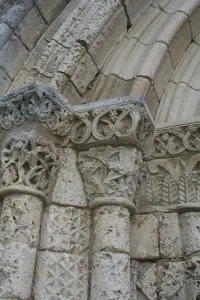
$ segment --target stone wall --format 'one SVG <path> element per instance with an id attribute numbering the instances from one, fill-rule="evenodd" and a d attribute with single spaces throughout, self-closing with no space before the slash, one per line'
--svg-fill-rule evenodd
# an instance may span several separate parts
<path id="1" fill-rule="evenodd" d="M 0 94 L 12 91 L 26 83 L 36 79 L 51 84 L 59 90 L 72 104 L 76 104 L 117 97 L 140 94 L 144 97 L 151 112 L 157 123 L 161 123 L 198 115 L 199 89 L 198 85 L 199 37 L 199 0 L 176 0 L 171 1 L 167 0 L 132 1 L 113 0 L 95 1 L 91 0 L 55 1 L 48 0 L 48 6 L 44 0 L 31 2 L 15 2 L 9 5 L 2 2 L 2 31 L 0 60 L 1 84 Z M 191 97 L 193 101 L 193 108 L 189 107 Z M 13 24 L 9 23 L 11 17 Z"/>

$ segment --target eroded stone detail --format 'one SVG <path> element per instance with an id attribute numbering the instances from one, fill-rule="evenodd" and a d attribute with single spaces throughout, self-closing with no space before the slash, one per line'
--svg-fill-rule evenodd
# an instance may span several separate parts
<path id="1" fill-rule="evenodd" d="M 30 132 L 26 132 L 19 134 L 13 135 L 9 137 L 4 141 L 2 153 L 1 158 L 1 174 L 2 178 L 1 181 L 2 187 L 16 185 L 24 185 L 35 189 L 40 190 L 45 194 L 49 193 L 51 186 L 51 178 L 54 178 L 57 168 L 59 164 L 59 155 L 57 150 L 53 141 L 49 139 L 36 134 L 36 132 L 32 131 Z"/>
<path id="2" fill-rule="evenodd" d="M 157 300 L 157 267 L 156 263 L 148 262 L 138 262 L 132 259 L 131 260 L 130 266 L 131 272 L 132 299 L 135 300 L 145 299 L 146 300 Z"/>
<path id="3" fill-rule="evenodd" d="M 123 251 L 129 253 L 130 249 L 130 214 L 127 208 L 116 206 L 108 205 L 110 206 L 103 206 L 95 209 L 94 216 L 94 233 L 93 252 L 98 251 L 106 250 L 119 251 Z"/>
<path id="4" fill-rule="evenodd" d="M 42 230 L 41 242 L 40 247 L 44 249 L 66 252 L 80 255 L 87 254 L 89 247 L 89 241 L 90 219 L 90 212 L 85 209 L 81 209 L 74 207 L 61 207 L 54 205 L 49 206 L 44 215 Z"/>
<path id="5" fill-rule="evenodd" d="M 87 206 L 87 201 L 82 180 L 77 164 L 77 152 L 70 148 L 62 148 L 62 154 L 60 157 L 60 164 L 56 182 L 52 190 L 52 202 L 55 204 L 68 205 Z"/>
<path id="6" fill-rule="evenodd" d="M 159 280 L 158 285 L 159 295 L 159 299 L 163 300 L 167 299 L 186 300 L 184 287 L 185 277 L 184 271 L 185 271 L 183 262 L 167 262 L 157 267 L 159 268 L 158 269 L 158 278 Z"/>
<path id="7" fill-rule="evenodd" d="M 47 251 L 39 253 L 38 264 L 36 275 L 36 281 L 34 291 L 36 300 L 53 300 L 57 299 L 66 300 L 66 299 L 87 300 L 88 278 L 88 266 L 87 259 L 77 255 L 73 255 L 64 253 Z"/>
<path id="8" fill-rule="evenodd" d="M 199 169 L 200 155 L 196 154 L 191 156 L 162 159 L 158 159 L 147 162 L 146 167 L 146 175 L 143 182 L 143 190 L 141 189 L 143 196 L 138 198 L 138 205 L 140 206 L 144 205 L 149 206 L 168 206 L 172 205 L 183 204 L 200 203 L 200 174 Z M 144 196 L 145 201 L 141 200 Z"/>
<path id="9" fill-rule="evenodd" d="M 2 130 L 7 130 L 12 128 L 12 126 L 18 126 L 26 122 L 31 121 L 40 123 L 54 134 L 65 138 L 63 144 L 69 144 L 78 145 L 94 143 L 122 144 L 123 143 L 134 144 L 138 143 L 145 154 L 148 156 L 150 152 L 150 147 L 152 140 L 152 134 L 154 126 L 147 112 L 144 104 L 141 98 L 136 98 L 126 97 L 112 100 L 102 101 L 95 105 L 72 106 L 58 93 L 54 89 L 46 84 L 29 84 L 20 90 L 2 98 L 1 103 L 0 125 Z"/>
<path id="10" fill-rule="evenodd" d="M 134 216 L 134 214 L 131 218 L 131 234 L 130 239 L 131 257 L 136 259 L 143 260 L 143 259 L 148 260 L 152 259 L 159 258 L 159 251 L 158 228 L 158 221 L 156 217 L 152 215 L 148 214 L 150 215 L 138 215 Z"/>
<path id="11" fill-rule="evenodd" d="M 163 128 L 161 129 L 157 129 L 154 134 L 154 141 L 152 150 L 151 155 L 156 158 L 163 157 L 167 155 L 179 155 L 186 151 L 191 152 L 196 152 L 200 151 L 200 122 L 189 123 L 191 124 L 183 124 L 175 126 Z"/>
<path id="12" fill-rule="evenodd" d="M 30 293 L 32 282 L 34 269 L 34 265 L 36 254 L 36 249 L 32 248 L 25 244 L 21 243 L 11 243 L 4 246 L 0 244 L 0 297 L 5 298 L 12 297 L 10 298 L 17 297 L 21 299 L 26 299 L 30 297 Z"/>
<path id="13" fill-rule="evenodd" d="M 93 255 L 92 271 L 93 277 L 92 275 L 91 292 L 91 299 L 107 300 L 112 299 L 125 300 L 129 300 L 131 291 L 130 288 L 130 266 L 129 255 L 122 253 L 116 253 L 100 251 Z"/>
<path id="14" fill-rule="evenodd" d="M 23 195 L 20 193 L 18 194 L 8 195 L 4 197 L 3 205 L 0 220 L 0 244 L 8 244 L 12 242 L 25 243 L 33 247 L 37 247 L 38 242 L 40 225 L 42 210 L 42 204 L 41 200 L 36 197 L 32 195 Z"/>
<path id="15" fill-rule="evenodd" d="M 140 164 L 142 159 L 140 153 L 136 149 L 132 149 L 127 147 L 121 147 L 115 148 L 108 146 L 109 147 L 94 148 L 90 148 L 90 150 L 86 152 L 80 152 L 78 160 L 84 183 L 87 196 L 90 202 L 96 198 L 106 198 L 115 197 L 124 198 L 133 201 L 138 181 L 138 176 Z"/>

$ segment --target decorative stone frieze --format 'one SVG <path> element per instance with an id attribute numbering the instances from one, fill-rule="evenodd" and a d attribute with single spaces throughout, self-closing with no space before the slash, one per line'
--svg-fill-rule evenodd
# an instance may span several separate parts
<path id="1" fill-rule="evenodd" d="M 111 144 L 119 145 L 120 144 L 136 144 L 140 146 L 145 155 L 149 155 L 150 147 L 149 143 L 154 129 L 153 123 L 148 113 L 142 97 L 127 97 L 78 106 L 71 106 L 60 94 L 47 84 L 35 83 L 27 85 L 23 88 L 4 97 L 0 98 L 1 112 L 0 111 L 1 120 L 0 124 L 2 129 L 10 129 L 14 126 L 19 126 L 26 122 L 36 122 L 40 123 L 54 134 L 62 138 L 62 144 L 69 145 L 86 145 Z"/>
<path id="2" fill-rule="evenodd" d="M 172 125 L 166 126 L 168 127 L 161 126 L 156 129 L 154 133 L 154 140 L 151 155 L 154 158 L 159 158 L 167 156 L 177 156 L 181 154 L 189 152 L 190 154 L 200 152 L 200 123 L 197 117 L 197 121 L 191 120 L 191 122 L 183 123 Z"/>

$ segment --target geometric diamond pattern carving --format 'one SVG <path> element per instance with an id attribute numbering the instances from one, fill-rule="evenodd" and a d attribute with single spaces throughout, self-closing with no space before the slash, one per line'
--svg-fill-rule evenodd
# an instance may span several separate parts
<path id="1" fill-rule="evenodd" d="M 46 251 L 39 254 L 38 267 L 37 269 L 35 290 L 36 300 L 83 300 L 87 299 L 88 279 L 88 264 L 87 259 L 76 255 L 54 252 Z"/>
<path id="2" fill-rule="evenodd" d="M 41 248 L 46 249 L 57 251 L 61 251 L 79 255 L 84 253 L 89 247 L 89 241 L 90 219 L 90 215 L 89 211 L 73 207 L 60 207 L 53 205 L 49 207 L 44 216 L 44 220 L 43 225 L 41 243 Z"/>

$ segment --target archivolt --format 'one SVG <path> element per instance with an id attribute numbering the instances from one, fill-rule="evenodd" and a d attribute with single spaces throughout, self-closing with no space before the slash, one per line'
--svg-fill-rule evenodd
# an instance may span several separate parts
<path id="1" fill-rule="evenodd" d="M 50 83 L 60 91 L 73 104 L 120 96 L 140 94 L 144 95 L 151 111 L 158 123 L 175 120 L 199 114 L 200 87 L 199 83 L 200 63 L 200 0 L 145 0 L 141 1 L 131 0 L 68 0 L 55 0 L 16 1 L 2 1 L 1 7 L 2 29 L 3 33 L 0 46 L 0 80 L 1 94 L 13 90 L 25 83 L 36 79 Z M 9 15 L 17 16 L 16 10 L 20 11 L 21 17 L 11 23 Z"/>

